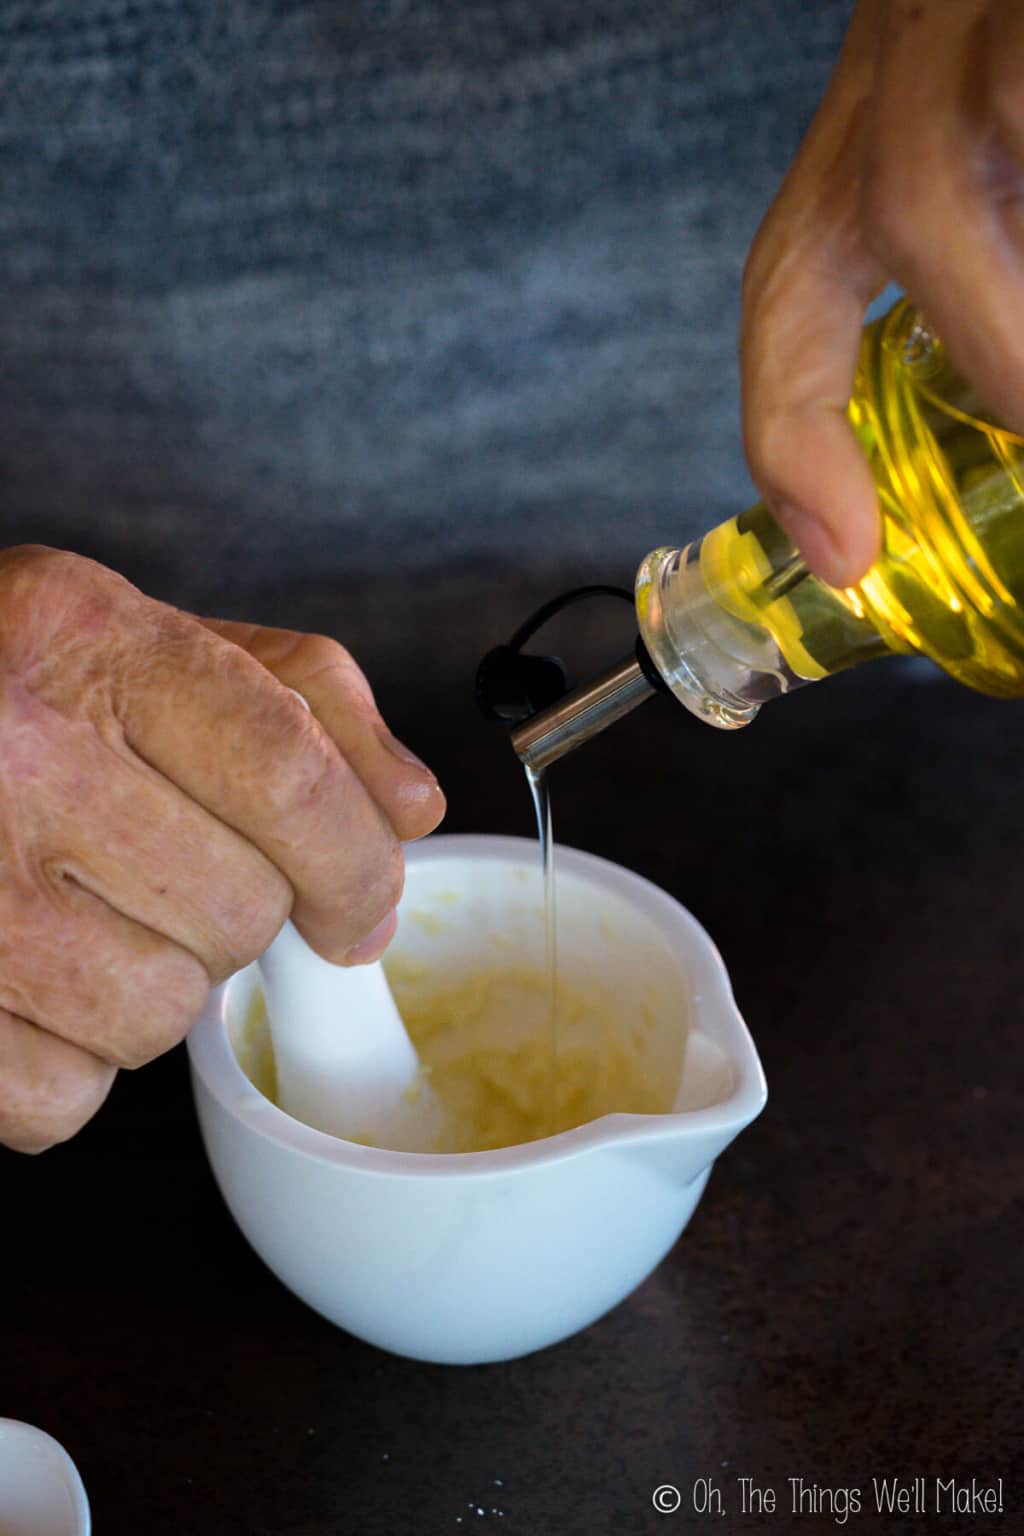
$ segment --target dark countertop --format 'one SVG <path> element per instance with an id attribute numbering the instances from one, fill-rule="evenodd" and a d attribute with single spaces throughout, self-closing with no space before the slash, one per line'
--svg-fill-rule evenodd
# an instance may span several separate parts
<path id="1" fill-rule="evenodd" d="M 834 1530 L 829 1515 L 792 1517 L 789 1478 L 863 1493 L 849 1530 L 1017 1532 L 1024 1507 L 1020 1301 L 1024 1279 L 1024 1166 L 1021 1105 L 1022 707 L 986 701 L 914 667 L 891 662 L 776 704 L 746 733 L 719 735 L 659 701 L 564 763 L 553 783 L 558 838 L 627 863 L 686 901 L 720 944 L 765 1066 L 770 1094 L 766 1112 L 721 1158 L 690 1227 L 658 1271 L 613 1314 L 561 1345 L 508 1365 L 438 1368 L 389 1357 L 333 1328 L 285 1292 L 244 1243 L 222 1205 L 205 1163 L 192 1111 L 183 1051 L 120 1082 L 98 1119 L 71 1144 L 37 1159 L 0 1156 L 6 1221 L 0 1412 L 42 1425 L 66 1444 L 84 1474 L 98 1535 L 366 1536 L 500 1527 L 504 1536 L 701 1529 L 690 1504 L 706 1477 L 723 1489 L 728 1514 L 715 1529 Z M 449 830 L 530 831 L 526 792 L 503 741 L 476 721 L 463 695 L 428 697 L 432 720 L 393 714 L 393 724 L 437 767 L 450 792 Z M 876 1516 L 871 1477 L 915 1477 L 951 1479 L 1004 1482 L 1003 1515 Z M 736 1478 L 775 1487 L 780 1512 L 759 1518 L 740 1514 Z M 679 1516 L 656 1514 L 650 1496 L 664 1482 L 684 1493 Z"/>

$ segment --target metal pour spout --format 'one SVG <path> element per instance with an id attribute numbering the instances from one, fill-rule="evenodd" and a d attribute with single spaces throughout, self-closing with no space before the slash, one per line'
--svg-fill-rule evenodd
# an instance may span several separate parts
<path id="1" fill-rule="evenodd" d="M 510 735 L 513 748 L 525 767 L 539 771 L 599 733 L 659 690 L 648 676 L 635 655 L 630 655 L 593 681 L 579 687 L 514 729 Z"/>

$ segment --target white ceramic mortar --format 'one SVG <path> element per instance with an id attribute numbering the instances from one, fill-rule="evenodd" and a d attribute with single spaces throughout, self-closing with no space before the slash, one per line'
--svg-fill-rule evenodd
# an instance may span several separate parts
<path id="1" fill-rule="evenodd" d="M 403 1153 L 357 1145 L 320 1133 L 292 1119 L 255 1088 L 234 1054 L 260 981 L 253 965 L 214 991 L 188 1042 L 197 1111 L 211 1166 L 227 1204 L 248 1241 L 285 1285 L 324 1316 L 363 1339 L 402 1355 L 442 1363 L 478 1363 L 512 1358 L 561 1340 L 607 1312 L 647 1277 L 679 1237 L 700 1197 L 715 1157 L 763 1108 L 767 1088 L 753 1042 L 737 1009 L 723 962 L 701 925 L 674 900 L 647 880 L 593 855 L 561 847 L 556 852 L 560 976 L 570 984 L 596 990 L 666 1103 L 664 1114 L 614 1113 L 547 1139 L 485 1152 L 450 1154 Z M 407 879 L 391 961 L 454 978 L 487 964 L 542 963 L 544 930 L 537 844 L 527 839 L 436 835 L 407 847 Z"/>

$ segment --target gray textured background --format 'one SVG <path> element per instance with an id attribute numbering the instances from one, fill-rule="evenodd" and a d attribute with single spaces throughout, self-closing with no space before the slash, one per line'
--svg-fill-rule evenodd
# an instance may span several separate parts
<path id="1" fill-rule="evenodd" d="M 375 680 L 398 690 L 412 637 L 431 654 L 434 679 L 464 677 L 480 652 L 558 585 L 589 579 L 627 580 L 649 546 L 689 538 L 749 497 L 739 438 L 735 338 L 744 252 L 822 93 L 850 7 L 846 0 L 739 0 L 643 4 L 635 0 L 395 0 L 389 4 L 264 0 L 0 0 L 0 338 L 3 543 L 43 540 L 100 557 L 155 594 L 198 610 L 325 630 L 347 641 Z"/>

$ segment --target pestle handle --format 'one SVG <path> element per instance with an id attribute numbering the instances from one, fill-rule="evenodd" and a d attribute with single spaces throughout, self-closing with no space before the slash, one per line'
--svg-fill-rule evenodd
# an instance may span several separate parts
<path id="1" fill-rule="evenodd" d="M 398 1150 L 432 1150 L 440 1133 L 442 1120 L 439 1104 L 422 1075 L 418 1058 L 394 1001 L 381 962 L 349 967 L 334 965 L 317 955 L 288 920 L 259 962 L 276 1067 L 278 1104 L 289 1115 L 331 1135 L 363 1139 Z M 291 689 L 308 710 L 308 701 Z"/>
<path id="2" fill-rule="evenodd" d="M 280 1107 L 300 1120 L 333 1134 L 368 1135 L 392 1120 L 404 1102 L 412 1110 L 420 1072 L 418 1059 L 395 1004 L 380 962 L 351 968 L 333 965 L 311 950 L 289 920 L 259 962 L 275 1057 Z"/>

